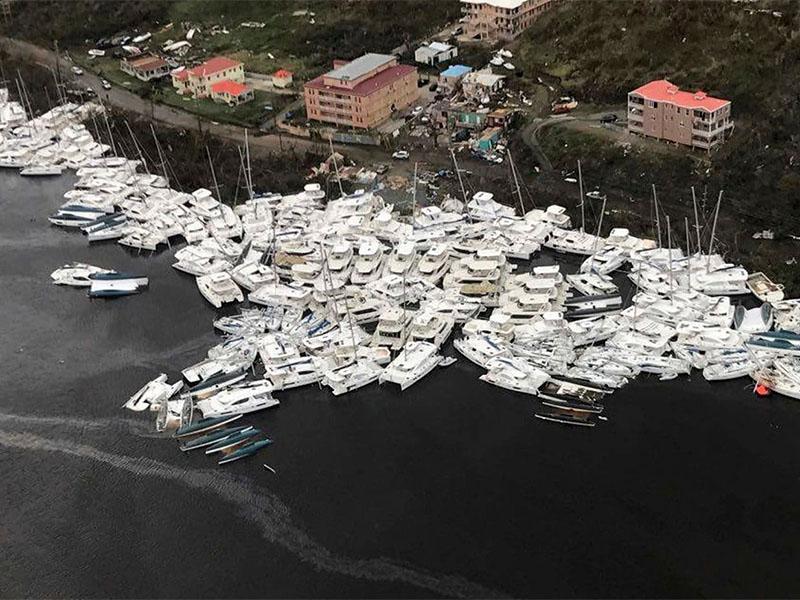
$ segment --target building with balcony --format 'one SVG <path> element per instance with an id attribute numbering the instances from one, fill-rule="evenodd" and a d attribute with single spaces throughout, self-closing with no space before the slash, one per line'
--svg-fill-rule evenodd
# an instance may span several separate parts
<path id="1" fill-rule="evenodd" d="M 212 96 L 212 87 L 216 84 L 226 80 L 240 84 L 245 84 L 244 67 L 242 62 L 223 57 L 214 57 L 203 63 L 192 68 L 172 72 L 172 83 L 178 94 L 189 95 L 198 98 L 206 98 Z"/>
<path id="2" fill-rule="evenodd" d="M 169 66 L 163 58 L 150 54 L 147 54 L 134 57 L 127 57 L 120 60 L 120 68 L 123 72 L 136 78 L 142 81 L 148 81 L 160 78 L 168 74 L 170 70 Z"/>
<path id="3" fill-rule="evenodd" d="M 478 39 L 492 42 L 513 40 L 533 23 L 543 13 L 561 0 L 462 0 L 462 12 L 467 18 L 465 25 L 465 35 Z"/>
<path id="4" fill-rule="evenodd" d="M 627 123 L 629 132 L 670 141 L 684 145 L 709 150 L 722 143 L 733 128 L 734 124 L 731 118 L 731 101 L 713 97 L 700 90 L 693 92 L 683 91 L 667 80 L 654 80 L 628 93 Z"/>
<path id="5" fill-rule="evenodd" d="M 364 129 L 373 128 L 388 120 L 394 113 L 410 106 L 419 97 L 417 67 L 399 64 L 396 56 L 370 53 L 351 61 L 334 61 L 334 69 L 304 84 L 305 107 L 308 119 L 345 127 Z"/>

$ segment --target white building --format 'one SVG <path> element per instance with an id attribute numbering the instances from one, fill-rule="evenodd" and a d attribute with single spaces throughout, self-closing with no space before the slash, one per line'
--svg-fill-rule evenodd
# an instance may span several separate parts
<path id="1" fill-rule="evenodd" d="M 484 70 L 467 73 L 462 80 L 462 89 L 466 97 L 472 99 L 476 99 L 480 101 L 485 98 L 489 97 L 502 88 L 504 84 L 505 76 L 492 74 L 490 70 Z"/>
<path id="2" fill-rule="evenodd" d="M 429 44 L 418 48 L 415 53 L 415 62 L 434 66 L 452 59 L 458 55 L 458 48 L 442 42 L 432 42 Z"/>

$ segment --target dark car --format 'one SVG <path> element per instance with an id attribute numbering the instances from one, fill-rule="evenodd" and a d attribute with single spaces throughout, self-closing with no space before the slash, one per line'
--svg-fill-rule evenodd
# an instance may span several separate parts
<path id="1" fill-rule="evenodd" d="M 433 92 L 437 90 L 438 86 L 438 84 L 437 83 L 433 83 L 429 86 L 428 90 Z"/>
<path id="2" fill-rule="evenodd" d="M 609 114 L 604 115 L 600 118 L 600 122 L 603 123 L 613 123 L 617 121 L 618 119 L 617 115 L 609 113 Z"/>

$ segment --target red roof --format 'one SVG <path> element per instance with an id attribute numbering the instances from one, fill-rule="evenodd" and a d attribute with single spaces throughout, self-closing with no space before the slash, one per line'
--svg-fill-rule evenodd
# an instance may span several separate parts
<path id="1" fill-rule="evenodd" d="M 667 80 L 654 80 L 630 92 L 637 94 L 649 100 L 670 103 L 688 109 L 702 109 L 712 112 L 730 103 L 730 101 L 709 96 L 704 92 L 699 90 L 695 92 L 683 91 Z"/>
<path id="2" fill-rule="evenodd" d="M 362 96 L 367 96 L 409 74 L 416 71 L 415 67 L 407 65 L 397 65 L 386 69 L 363 81 L 351 89 L 339 86 L 324 85 L 324 75 L 318 77 L 308 82 L 305 87 L 316 89 L 339 91 L 344 94 Z"/>
<path id="3" fill-rule="evenodd" d="M 275 72 L 273 76 L 279 78 L 287 78 L 292 76 L 293 74 L 289 71 L 284 69 L 280 69 L 276 72 Z"/>
<path id="4" fill-rule="evenodd" d="M 242 64 L 241 62 L 232 60 L 225 57 L 215 57 L 189 70 L 191 75 L 197 77 L 201 77 L 210 75 L 220 71 L 238 66 Z"/>
<path id="5" fill-rule="evenodd" d="M 229 80 L 223 80 L 212 85 L 211 88 L 212 93 L 225 93 L 237 97 L 244 93 L 249 91 L 249 88 L 245 85 Z"/>
<path id="6" fill-rule="evenodd" d="M 134 69 L 139 70 L 149 70 L 161 68 L 167 65 L 166 61 L 159 57 L 151 55 L 146 55 L 125 61 Z"/>
<path id="7" fill-rule="evenodd" d="M 186 69 L 182 69 L 182 70 L 176 73 L 172 73 L 173 78 L 174 78 L 181 81 L 188 79 L 189 75 L 189 73 Z"/>

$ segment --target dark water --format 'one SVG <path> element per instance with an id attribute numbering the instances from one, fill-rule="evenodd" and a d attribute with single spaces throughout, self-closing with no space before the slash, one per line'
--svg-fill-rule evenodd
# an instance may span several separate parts
<path id="1" fill-rule="evenodd" d="M 1 596 L 276 597 L 578 596 L 798 596 L 797 558 L 800 535 L 800 403 L 780 398 L 755 399 L 746 380 L 709 385 L 698 374 L 667 383 L 643 376 L 606 401 L 608 421 L 591 430 L 565 428 L 533 419 L 531 400 L 478 381 L 480 370 L 463 359 L 401 393 L 395 386 L 371 386 L 339 399 L 314 387 L 280 394 L 281 407 L 250 418 L 277 442 L 257 458 L 220 468 L 205 455 L 178 453 L 173 441 L 152 434 L 152 418 L 120 409 L 127 397 L 161 370 L 174 378 L 182 367 L 200 359 L 217 339 L 210 326 L 215 313 L 197 292 L 193 279 L 170 269 L 171 252 L 139 257 L 113 243 L 89 248 L 83 236 L 50 227 L 46 219 L 72 181 L 69 177 L 39 182 L 0 172 L 0 519 L 0 592 Z M 112 301 L 90 301 L 81 290 L 56 288 L 48 281 L 51 270 L 71 260 L 146 272 L 152 281 L 148 293 Z M 261 468 L 263 461 L 277 468 L 277 477 Z"/>

